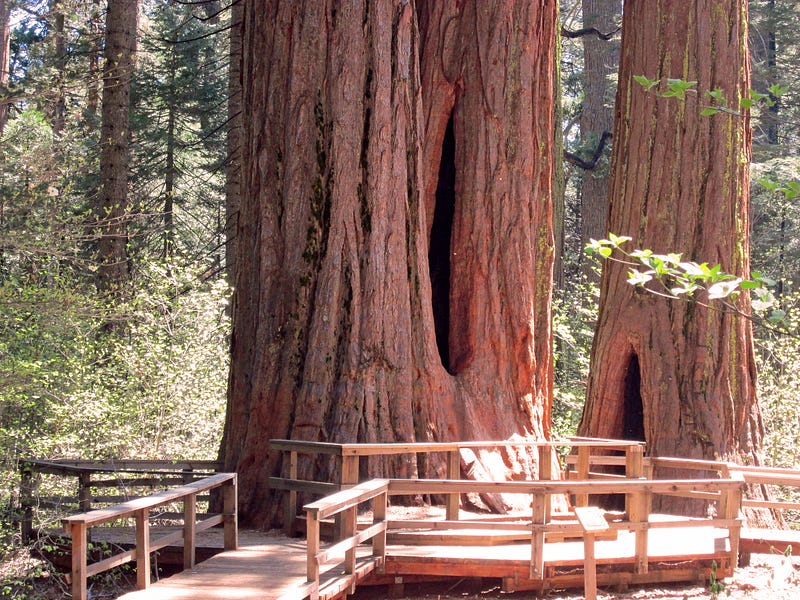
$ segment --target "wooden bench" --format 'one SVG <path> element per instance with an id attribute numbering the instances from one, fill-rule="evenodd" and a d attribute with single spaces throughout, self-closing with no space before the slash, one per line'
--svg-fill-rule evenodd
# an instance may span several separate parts
<path id="1" fill-rule="evenodd" d="M 609 527 L 602 511 L 598 507 L 588 506 L 584 507 L 575 507 L 574 511 L 583 532 L 584 546 L 584 584 L 586 600 L 596 600 L 597 590 L 595 551 L 595 537 L 598 533 L 607 531 Z"/>

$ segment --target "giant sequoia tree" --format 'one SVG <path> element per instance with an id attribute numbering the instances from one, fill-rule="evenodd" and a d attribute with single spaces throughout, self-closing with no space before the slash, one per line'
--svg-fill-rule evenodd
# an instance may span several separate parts
<path id="1" fill-rule="evenodd" d="M 608 229 L 634 238 L 632 243 L 659 252 L 681 251 L 685 260 L 720 264 L 727 273 L 748 274 L 748 168 L 750 140 L 748 118 L 725 113 L 702 117 L 701 112 L 707 101 L 701 91 L 718 89 L 733 102 L 747 93 L 749 81 L 745 0 L 729 0 L 711 3 L 655 2 L 634 0 L 625 3 L 619 92 L 617 96 Z M 585 435 L 646 440 L 650 454 L 757 461 L 762 435 L 762 426 L 755 393 L 755 371 L 750 322 L 735 315 L 695 303 L 664 299 L 628 285 L 626 265 L 608 263 L 602 277 L 599 320 L 593 350 L 587 403 L 579 432 Z M 675 98 L 647 91 L 633 80 L 638 75 L 656 79 L 672 78 L 695 81 L 701 93 Z M 744 294 L 737 301 L 742 311 L 750 309 Z"/>
<path id="2" fill-rule="evenodd" d="M 226 468 L 240 472 L 242 521 L 268 526 L 273 516 L 264 496 L 267 478 L 279 468 L 279 457 L 267 455 L 270 437 L 347 442 L 436 441 L 547 435 L 552 389 L 549 322 L 552 257 L 551 206 L 555 1 L 525 0 L 511 3 L 375 0 L 292 2 L 251 0 L 244 2 L 242 195 L 237 234 L 237 270 L 228 415 L 223 443 Z M 394 471 L 412 475 L 425 467 L 404 461 Z"/>

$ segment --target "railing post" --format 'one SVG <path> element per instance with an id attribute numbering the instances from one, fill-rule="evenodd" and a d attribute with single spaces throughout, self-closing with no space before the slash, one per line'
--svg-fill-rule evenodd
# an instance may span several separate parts
<path id="1" fill-rule="evenodd" d="M 643 456 L 643 447 L 638 445 L 626 447 L 626 465 L 625 476 L 629 479 L 637 479 L 644 477 Z M 633 493 L 625 496 L 626 509 L 626 513 L 630 514 L 630 504 L 637 498 Z"/>
<path id="2" fill-rule="evenodd" d="M 382 523 L 386 520 L 388 497 L 388 483 L 385 490 L 373 499 L 373 524 Z M 381 557 L 381 562 L 379 572 L 384 572 L 387 533 L 385 527 L 382 532 L 372 538 L 373 553 L 373 557 Z"/>
<path id="3" fill-rule="evenodd" d="M 224 546 L 224 550 L 236 550 L 238 546 L 238 486 L 236 473 L 232 479 L 223 486 L 222 492 L 223 498 L 223 524 Z"/>
<path id="4" fill-rule="evenodd" d="M 461 457 L 459 449 L 451 450 L 447 453 L 447 479 L 454 480 L 461 479 L 460 462 Z M 458 492 L 453 492 L 446 495 L 446 520 L 459 520 L 460 496 Z"/>
<path id="5" fill-rule="evenodd" d="M 352 506 L 344 511 L 342 515 L 343 519 L 343 539 L 349 539 L 355 536 L 357 528 L 357 506 Z M 356 571 L 356 548 L 354 547 L 345 551 L 344 572 L 347 575 L 354 575 Z M 355 594 L 355 577 L 352 577 L 350 583 L 347 594 Z"/>
<path id="6" fill-rule="evenodd" d="M 78 474 L 78 500 L 80 512 L 87 512 L 91 510 L 92 499 L 91 488 L 91 472 L 83 471 Z"/>
<path id="7" fill-rule="evenodd" d="M 319 573 L 320 569 L 317 560 L 317 556 L 320 546 L 320 523 L 316 511 L 307 511 L 306 525 L 307 535 L 307 582 L 313 585 L 309 592 L 309 600 L 318 600 L 319 596 Z"/>
<path id="8" fill-rule="evenodd" d="M 545 511 L 546 505 L 545 496 L 544 492 L 534 491 L 532 496 L 531 549 L 530 579 L 544 579 L 544 542 L 545 536 L 544 529 L 546 520 Z"/>
<path id="9" fill-rule="evenodd" d="M 71 573 L 72 579 L 72 596 L 73 600 L 87 600 L 87 534 L 87 529 L 85 523 L 73 522 L 70 527 L 70 533 L 72 540 L 71 557 L 72 569 Z"/>
<path id="10" fill-rule="evenodd" d="M 538 445 L 539 471 L 539 479 L 544 481 L 553 480 L 553 464 L 555 460 L 554 451 L 554 447 L 549 445 Z M 546 494 L 544 498 L 545 505 L 544 510 L 544 515 L 545 523 L 549 522 L 550 518 L 552 499 L 550 495 Z"/>
<path id="11" fill-rule="evenodd" d="M 743 489 L 745 485 L 745 479 L 742 471 L 728 468 L 728 478 L 740 481 L 741 486 L 722 493 L 724 500 L 722 503 L 723 513 L 723 518 L 735 521 L 734 525 L 729 526 L 729 531 L 731 570 L 735 569 L 738 565 L 739 548 L 741 533 L 741 521 L 739 517 L 742 505 L 742 501 Z"/>
<path id="12" fill-rule="evenodd" d="M 137 582 L 137 589 L 147 589 L 150 584 L 150 546 L 149 523 L 149 509 L 142 509 L 135 512 L 136 544 L 136 560 Z"/>
<path id="13" fill-rule="evenodd" d="M 340 489 L 342 490 L 358 484 L 359 476 L 360 455 L 341 455 L 341 462 Z M 335 525 L 335 529 L 338 534 L 339 539 L 343 539 L 348 536 L 346 529 L 347 527 L 343 515 L 339 514 L 334 517 Z"/>
<path id="14" fill-rule="evenodd" d="M 634 573 L 647 573 L 649 569 L 648 552 L 650 494 L 645 490 L 626 495 L 626 511 L 629 521 L 637 525 L 634 532 L 635 544 L 635 550 Z M 644 449 L 642 445 L 634 445 L 626 447 L 626 478 L 635 479 L 643 477 L 644 473 L 643 457 Z"/>
<path id="15" fill-rule="evenodd" d="M 196 495 L 192 494 L 185 497 L 183 503 L 183 517 L 184 521 L 183 528 L 183 541 L 184 545 L 183 552 L 183 568 L 186 570 L 195 567 L 196 545 Z"/>
<path id="16" fill-rule="evenodd" d="M 22 542 L 27 543 L 32 539 L 33 525 L 33 502 L 35 494 L 34 491 L 34 479 L 33 468 L 30 462 L 24 461 L 20 463 L 20 506 L 22 514 L 21 527 Z"/>
<path id="17" fill-rule="evenodd" d="M 578 446 L 578 458 L 576 466 L 577 475 L 577 479 L 582 480 L 589 480 L 590 464 L 590 456 L 591 446 Z M 588 494 L 576 494 L 575 499 L 575 506 L 581 507 L 588 506 Z"/>
<path id="18" fill-rule="evenodd" d="M 296 490 L 289 490 L 288 493 L 284 526 L 284 533 L 289 537 L 293 537 L 295 530 L 295 520 L 297 516 L 297 503 L 298 495 Z M 293 450 L 289 454 L 289 479 L 293 481 L 297 479 L 298 473 L 298 452 Z"/>

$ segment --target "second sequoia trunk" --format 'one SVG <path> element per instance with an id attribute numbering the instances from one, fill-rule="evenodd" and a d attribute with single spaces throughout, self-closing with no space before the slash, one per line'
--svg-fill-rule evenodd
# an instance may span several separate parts
<path id="1" fill-rule="evenodd" d="M 619 91 L 617 97 L 608 230 L 633 237 L 632 247 L 649 248 L 656 252 L 682 252 L 684 260 L 721 264 L 726 272 L 745 276 L 749 271 L 748 174 L 750 143 L 748 117 L 721 113 L 709 117 L 699 114 L 707 103 L 702 91 L 718 89 L 734 104 L 749 88 L 745 0 L 707 3 L 632 1 L 625 4 Z M 690 302 L 663 299 L 627 284 L 627 265 L 607 262 L 602 277 L 599 319 L 592 355 L 587 403 L 580 428 L 581 435 L 645 440 L 651 455 L 734 460 L 747 463 L 759 462 L 762 426 L 755 390 L 755 366 L 750 322 L 732 314 Z M 664 80 L 668 78 L 696 81 L 697 92 L 683 98 L 668 98 L 646 90 L 632 79 L 637 75 Z M 750 310 L 746 296 L 736 299 L 740 310 Z"/>

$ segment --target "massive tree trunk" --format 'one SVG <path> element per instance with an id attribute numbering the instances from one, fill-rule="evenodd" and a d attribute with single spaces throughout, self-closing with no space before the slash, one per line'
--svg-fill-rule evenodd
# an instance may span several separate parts
<path id="1" fill-rule="evenodd" d="M 115 291 L 126 280 L 128 272 L 127 248 L 128 200 L 128 178 L 130 130 L 130 86 L 135 56 L 138 13 L 138 0 L 127 0 L 123 2 L 110 2 L 107 10 L 103 75 L 102 117 L 100 148 L 100 174 L 101 186 L 96 212 L 98 239 L 97 243 L 98 271 L 98 288 L 103 292 Z"/>
<path id="2" fill-rule="evenodd" d="M 684 259 L 721 264 L 726 272 L 743 275 L 749 273 L 748 172 L 750 141 L 748 118 L 722 113 L 709 117 L 699 115 L 706 102 L 701 91 L 719 89 L 734 104 L 750 86 L 746 28 L 747 1 L 738 0 L 710 3 L 656 2 L 633 0 L 625 3 L 619 91 L 617 97 L 611 182 L 609 231 L 632 236 L 632 245 L 660 252 L 682 252 Z M 636 289 L 627 283 L 627 266 L 607 262 L 602 277 L 599 320 L 592 355 L 587 402 L 579 433 L 584 435 L 646 440 L 649 454 L 758 462 L 763 427 L 756 397 L 751 325 L 746 319 L 696 303 L 665 299 Z M 667 98 L 645 90 L 632 79 L 636 75 L 697 81 L 698 94 L 688 93 L 685 99 Z M 744 294 L 736 300 L 741 311 L 750 309 Z"/>
<path id="3" fill-rule="evenodd" d="M 552 260 L 551 206 L 553 53 L 556 2 L 483 3 L 374 1 L 285 3 L 250 0 L 244 4 L 243 189 L 237 239 L 237 271 L 228 418 L 222 447 L 227 468 L 240 472 L 242 521 L 268 527 L 281 517 L 264 496 L 267 478 L 280 470 L 280 457 L 267 453 L 269 438 L 354 442 L 429 441 L 547 435 L 552 386 L 549 319 Z M 395 475 L 414 475 L 428 468 L 407 457 L 393 465 Z M 432 284 L 428 265 L 444 263 L 451 275 Z M 433 305 L 442 303 L 450 310 L 434 313 Z M 435 320 L 442 334 L 437 347 Z"/>

